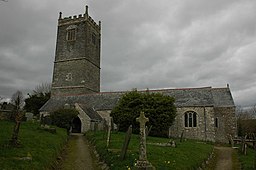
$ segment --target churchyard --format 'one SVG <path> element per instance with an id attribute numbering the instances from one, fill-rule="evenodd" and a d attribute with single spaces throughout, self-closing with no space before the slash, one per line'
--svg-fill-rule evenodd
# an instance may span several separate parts
<path id="1" fill-rule="evenodd" d="M 17 147 L 10 146 L 9 143 L 12 133 L 14 125 L 14 122 L 0 120 L 0 169 L 10 170 L 17 169 L 44 169 L 48 168 L 53 165 L 63 147 L 67 140 L 67 134 L 65 129 L 56 128 L 56 134 L 45 131 L 40 128 L 40 124 L 37 122 L 22 122 L 20 127 L 19 138 L 20 145 Z"/>
<path id="2" fill-rule="evenodd" d="M 196 140 L 190 140 L 182 138 L 173 139 L 147 136 L 148 132 L 147 128 L 145 128 L 146 146 L 146 150 L 141 150 L 141 139 L 140 135 L 131 133 L 132 129 L 129 130 L 125 133 L 110 130 L 110 134 L 107 129 L 104 131 L 90 131 L 85 134 L 85 137 L 95 146 L 96 154 L 98 158 L 99 164 L 114 170 L 117 169 L 135 169 L 142 152 L 146 154 L 141 158 L 145 158 L 152 165 L 153 169 L 188 169 L 202 167 L 210 169 L 214 167 L 219 156 L 218 153 L 214 152 L 214 143 L 205 142 Z M 14 123 L 9 121 L 0 121 L 0 129 L 5 129 L 0 131 L 0 164 L 2 169 L 46 169 L 56 165 L 62 149 L 66 147 L 65 143 L 68 139 L 66 129 L 56 128 L 56 135 L 47 131 L 42 130 L 41 125 L 37 122 L 30 121 L 21 123 L 19 138 L 21 145 L 18 147 L 12 147 L 8 145 L 13 129 Z M 252 169 L 254 165 L 255 153 L 253 149 L 247 148 L 247 156 L 240 152 L 239 148 L 232 153 L 234 158 L 239 157 L 240 162 L 233 162 L 235 167 L 239 167 L 242 165 L 243 169 Z M 241 147 L 240 143 L 233 146 Z"/>
<path id="3" fill-rule="evenodd" d="M 147 139 L 147 157 L 149 162 L 157 169 L 183 169 L 196 168 L 202 166 L 202 164 L 211 154 L 213 150 L 213 145 L 210 143 L 200 142 L 192 140 L 187 140 L 179 143 L 179 139 L 175 140 L 177 147 L 168 146 L 167 144 L 171 140 L 167 138 L 149 137 Z M 139 136 L 132 134 L 130 142 L 127 148 L 127 152 L 124 160 L 121 160 L 121 154 L 124 141 L 125 137 L 125 133 L 120 132 L 111 134 L 111 138 L 108 149 L 106 146 L 106 136 L 105 132 L 92 132 L 87 133 L 86 135 L 89 139 L 96 147 L 98 153 L 101 157 L 110 167 L 110 169 L 134 169 L 139 158 Z"/>

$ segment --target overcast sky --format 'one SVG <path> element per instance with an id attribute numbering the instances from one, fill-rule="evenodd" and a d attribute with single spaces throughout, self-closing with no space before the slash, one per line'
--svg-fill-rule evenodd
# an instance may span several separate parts
<path id="1" fill-rule="evenodd" d="M 250 0 L 130 0 L 20 0 L 8 0 L 8 2 L 0 2 L 0 96 L 9 97 L 19 89 L 25 94 L 32 91 L 38 84 L 52 81 L 53 64 L 55 52 L 58 14 L 61 10 L 63 17 L 76 15 L 84 13 L 85 5 L 89 5 L 89 13 L 96 22 L 102 21 L 101 79 L 101 91 L 110 91 L 129 90 L 133 88 L 140 89 L 202 87 L 208 86 L 217 87 L 225 87 L 229 84 L 236 105 L 251 105 L 256 103 L 256 0 Z"/>

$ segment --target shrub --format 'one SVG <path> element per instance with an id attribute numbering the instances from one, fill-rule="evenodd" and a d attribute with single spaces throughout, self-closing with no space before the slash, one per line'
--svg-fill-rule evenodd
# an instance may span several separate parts
<path id="1" fill-rule="evenodd" d="M 147 126 L 152 126 L 151 130 L 150 135 L 155 136 L 167 136 L 168 127 L 172 125 L 176 115 L 176 108 L 174 104 L 174 98 L 169 96 L 164 95 L 159 93 L 152 93 L 146 92 L 144 93 L 135 91 L 131 91 L 123 95 L 123 96 L 113 110 L 112 109 L 111 115 L 115 123 L 119 125 L 119 131 L 126 131 L 131 124 L 135 132 L 139 132 L 139 123 L 135 121 L 137 117 L 139 117 L 140 112 L 143 111 L 145 112 L 145 116 L 149 118 L 149 122 L 147 122 Z"/>
<path id="2" fill-rule="evenodd" d="M 56 125 L 57 126 L 62 128 L 66 128 L 67 130 L 70 129 L 72 119 L 73 119 L 78 115 L 78 111 L 77 111 L 74 109 L 61 109 L 57 110 L 50 114 L 50 116 L 52 120 L 52 124 Z"/>

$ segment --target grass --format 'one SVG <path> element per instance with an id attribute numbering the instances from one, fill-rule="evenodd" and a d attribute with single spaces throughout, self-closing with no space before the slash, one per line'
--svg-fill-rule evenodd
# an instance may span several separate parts
<path id="1" fill-rule="evenodd" d="M 152 137 L 147 137 L 147 156 L 150 163 L 157 169 L 163 170 L 176 169 L 195 169 L 199 167 L 209 156 L 213 149 L 213 145 L 208 143 L 195 141 L 196 140 L 188 140 L 184 142 L 180 143 L 179 141 L 176 141 L 177 147 L 175 148 L 171 147 L 167 147 L 152 145 L 152 143 L 166 143 L 171 139 Z M 132 135 L 130 143 L 127 152 L 126 159 L 122 161 L 120 159 L 120 155 L 125 136 L 125 133 L 112 133 L 111 137 L 111 141 L 108 150 L 106 147 L 106 134 L 103 132 L 87 132 L 86 135 L 88 139 L 92 141 L 95 145 L 98 152 L 103 160 L 109 165 L 111 169 L 115 170 L 124 169 L 134 169 L 134 166 L 139 156 L 138 150 L 139 146 L 139 140 L 138 135 Z"/>
<path id="2" fill-rule="evenodd" d="M 9 146 L 8 144 L 11 137 L 14 124 L 13 122 L 5 121 L 0 121 L 0 151 L 1 149 L 0 156 L 0 165 L 1 169 L 9 170 L 10 169 L 31 169 L 35 170 L 46 169 L 50 167 L 56 159 L 64 144 L 67 138 L 67 134 L 65 129 L 57 128 L 57 133 L 53 134 L 43 130 L 38 129 L 39 125 L 38 123 L 26 122 L 22 122 L 20 127 L 19 140 L 21 144 L 21 147 L 17 148 Z M 31 155 L 32 160 L 20 160 L 20 158 L 26 157 Z"/>
<path id="3" fill-rule="evenodd" d="M 256 169 L 256 167 L 254 165 L 256 162 L 255 163 L 256 159 L 256 151 L 252 150 L 254 149 L 248 148 L 247 149 L 247 155 L 242 154 L 241 151 L 238 151 L 239 155 L 239 159 L 241 163 L 242 169 L 249 170 L 251 170 Z"/>

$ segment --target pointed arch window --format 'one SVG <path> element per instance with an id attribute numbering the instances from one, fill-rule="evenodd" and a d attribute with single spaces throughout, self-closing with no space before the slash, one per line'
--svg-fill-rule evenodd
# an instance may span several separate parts
<path id="1" fill-rule="evenodd" d="M 67 31 L 66 36 L 66 40 L 69 41 L 75 41 L 76 39 L 76 34 L 77 26 L 75 25 L 71 25 L 65 30 Z"/>
<path id="2" fill-rule="evenodd" d="M 185 127 L 197 127 L 197 113 L 192 111 L 189 111 L 185 113 L 184 116 L 184 123 Z"/>

